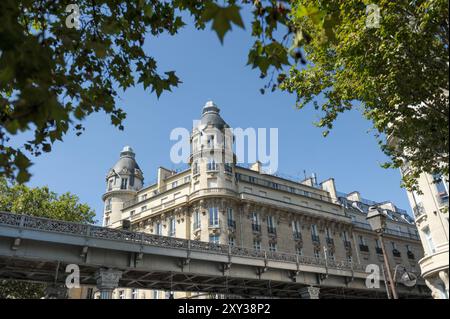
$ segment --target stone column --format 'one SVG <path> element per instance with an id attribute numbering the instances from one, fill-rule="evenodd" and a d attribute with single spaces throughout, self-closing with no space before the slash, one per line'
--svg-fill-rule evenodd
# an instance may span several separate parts
<path id="1" fill-rule="evenodd" d="M 68 295 L 67 290 L 67 288 L 63 285 L 57 285 L 49 284 L 45 289 L 45 295 L 44 299 L 66 299 Z"/>
<path id="2" fill-rule="evenodd" d="M 99 269 L 96 274 L 97 287 L 100 292 L 100 299 L 111 299 L 113 290 L 118 287 L 119 281 L 122 275 L 122 271 L 112 269 Z"/>
<path id="3" fill-rule="evenodd" d="M 299 292 L 302 299 L 319 299 L 319 295 L 320 289 L 319 287 L 308 286 L 300 289 Z"/>

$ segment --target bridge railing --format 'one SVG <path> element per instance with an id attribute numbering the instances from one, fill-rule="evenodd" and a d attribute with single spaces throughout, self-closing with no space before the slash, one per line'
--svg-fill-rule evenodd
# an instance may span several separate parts
<path id="1" fill-rule="evenodd" d="M 226 255 L 246 257 L 311 265 L 317 265 L 331 268 L 353 270 L 364 270 L 363 265 L 353 263 L 346 261 L 337 261 L 333 259 L 327 259 L 300 255 L 282 252 L 277 252 L 252 249 L 241 247 L 217 244 L 207 242 L 155 235 L 145 233 L 114 229 L 86 224 L 51 219 L 26 215 L 15 214 L 6 212 L 0 212 L 0 225 L 12 226 L 14 227 L 35 230 L 51 232 L 82 235 L 93 238 L 135 243 L 166 248 L 180 248 L 194 251 L 211 252 Z"/>

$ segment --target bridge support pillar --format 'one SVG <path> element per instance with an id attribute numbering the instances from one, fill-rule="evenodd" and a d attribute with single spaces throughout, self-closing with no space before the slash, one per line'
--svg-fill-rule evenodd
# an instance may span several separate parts
<path id="1" fill-rule="evenodd" d="M 319 287 L 308 286 L 300 289 L 299 292 L 302 299 L 319 299 L 319 295 L 320 289 Z"/>
<path id="2" fill-rule="evenodd" d="M 122 275 L 122 271 L 108 268 L 110 269 L 101 269 L 97 271 L 96 276 L 97 283 L 97 287 L 100 292 L 100 299 L 111 299 L 113 290 L 118 287 L 119 281 Z"/>
<path id="3" fill-rule="evenodd" d="M 68 295 L 68 293 L 67 288 L 63 285 L 48 285 L 45 289 L 45 299 L 66 299 Z"/>

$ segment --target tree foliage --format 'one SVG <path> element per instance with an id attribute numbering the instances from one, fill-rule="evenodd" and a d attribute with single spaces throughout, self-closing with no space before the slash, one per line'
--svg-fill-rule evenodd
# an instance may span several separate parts
<path id="1" fill-rule="evenodd" d="M 327 135 L 339 114 L 354 107 L 361 102 L 365 117 L 373 122 L 382 148 L 391 160 L 385 167 L 400 167 L 407 163 L 411 172 L 403 178 L 407 188 L 415 188 L 415 179 L 421 172 L 436 173 L 448 175 L 448 152 L 449 148 L 448 127 L 449 108 L 448 103 L 449 78 L 448 23 L 448 2 L 441 0 L 400 1 L 378 0 L 369 2 L 378 6 L 380 14 L 379 25 L 367 24 L 370 17 L 366 11 L 368 2 L 356 0 L 338 0 L 322 1 L 296 0 L 292 12 L 292 21 L 302 35 L 299 44 L 303 46 L 309 64 L 304 68 L 292 67 L 280 85 L 282 89 L 297 94 L 297 108 L 302 108 L 311 103 L 324 115 L 317 125 L 326 129 L 323 134 Z M 315 8 L 319 14 L 318 22 L 303 13 L 302 8 Z M 327 24 L 331 27 L 325 30 L 323 26 Z"/>
<path id="2" fill-rule="evenodd" d="M 78 196 L 68 193 L 58 195 L 47 188 L 49 187 L 31 188 L 24 185 L 14 184 L 9 184 L 4 178 L 0 178 L 0 211 L 3 211 L 69 221 L 85 223 L 94 223 L 95 213 L 87 204 L 80 203 Z M 44 295 L 45 285 L 43 284 L 22 282 L 11 280 L 0 280 L 0 298 L 24 298 L 31 299 L 40 298 Z"/>
<path id="3" fill-rule="evenodd" d="M 209 23 L 221 42 L 233 26 L 246 27 L 240 13 L 244 8 L 252 13 L 250 32 L 254 39 L 248 54 L 248 65 L 260 71 L 260 77 L 268 79 L 261 91 L 281 89 L 296 94 L 299 109 L 311 103 L 325 115 L 316 125 L 325 128 L 325 136 L 340 113 L 353 108 L 361 101 L 365 117 L 372 121 L 378 133 L 381 147 L 392 160 L 386 167 L 398 167 L 407 161 L 411 168 L 410 177 L 416 177 L 421 171 L 448 174 L 448 11 L 446 0 L 397 1 L 383 0 L 364 1 L 356 0 L 332 0 L 328 1 L 306 0 L 170 0 L 166 1 L 148 0 L 129 1 L 117 0 L 77 0 L 80 13 L 80 29 L 69 28 L 66 23 L 70 13 L 65 8 L 74 1 L 4 0 L 0 2 L 0 130 L 0 175 L 22 182 L 29 180 L 30 157 L 51 151 L 54 142 L 62 140 L 70 128 L 81 134 L 84 130 L 82 121 L 92 113 L 102 111 L 110 116 L 111 123 L 121 129 L 126 115 L 118 102 L 119 92 L 139 84 L 158 96 L 181 83 L 174 70 L 159 71 L 156 60 L 142 49 L 146 40 L 164 33 L 175 35 L 185 24 L 186 17 L 192 17 L 196 29 L 204 29 Z M 367 27 L 369 4 L 378 6 L 382 17 L 378 27 Z M 20 132 L 32 132 L 32 138 L 22 145 L 16 145 L 10 140 Z M 386 143 L 386 136 L 391 137 L 396 143 Z M 409 187 L 412 181 L 405 181 Z"/>

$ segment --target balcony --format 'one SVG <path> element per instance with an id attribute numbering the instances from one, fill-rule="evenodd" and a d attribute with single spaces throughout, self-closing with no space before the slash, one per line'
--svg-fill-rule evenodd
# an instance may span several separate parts
<path id="1" fill-rule="evenodd" d="M 213 172 L 218 171 L 219 167 L 219 165 L 215 163 L 207 163 L 207 171 L 209 172 Z"/>
<path id="2" fill-rule="evenodd" d="M 359 246 L 360 251 L 363 252 L 369 252 L 369 247 L 367 245 L 361 244 Z"/>
<path id="3" fill-rule="evenodd" d="M 233 230 L 237 229 L 236 228 L 236 221 L 231 219 L 228 219 L 227 222 L 228 227 Z"/>
<path id="4" fill-rule="evenodd" d="M 329 245 L 334 245 L 334 239 L 329 237 L 326 238 L 326 243 Z"/>
<path id="5" fill-rule="evenodd" d="M 437 201 L 440 207 L 441 206 L 448 206 L 449 202 L 449 195 L 445 192 L 444 192 L 436 195 Z"/>
<path id="6" fill-rule="evenodd" d="M 276 236 L 277 232 L 275 227 L 268 226 L 267 229 L 269 235 L 271 235 Z"/>
<path id="7" fill-rule="evenodd" d="M 302 240 L 302 236 L 300 232 L 294 232 L 293 234 L 294 240 Z"/>
<path id="8" fill-rule="evenodd" d="M 255 232 L 261 232 L 261 225 L 259 224 L 252 223 L 252 231 Z"/>
<path id="9" fill-rule="evenodd" d="M 377 254 L 382 255 L 383 255 L 383 251 L 381 247 L 376 247 L 375 250 Z"/>
<path id="10" fill-rule="evenodd" d="M 414 260 L 415 258 L 415 256 L 413 252 L 409 251 L 408 250 L 407 255 L 408 259 Z"/>
<path id="11" fill-rule="evenodd" d="M 423 215 L 425 212 L 424 208 L 422 203 L 418 203 L 415 207 L 413 207 L 414 216 L 417 218 Z"/>
<path id="12" fill-rule="evenodd" d="M 401 257 L 401 255 L 400 251 L 396 250 L 398 249 L 393 249 L 392 252 L 394 257 L 399 257 L 397 258 Z"/>
<path id="13" fill-rule="evenodd" d="M 311 235 L 312 241 L 314 243 L 320 244 L 320 237 L 317 235 Z"/>

